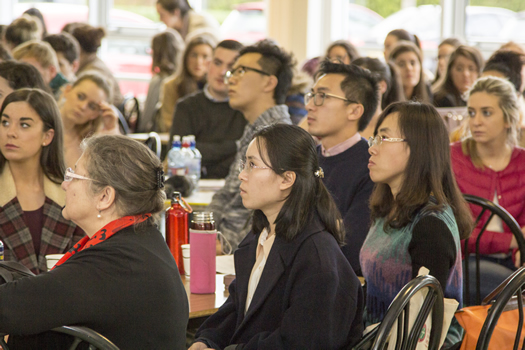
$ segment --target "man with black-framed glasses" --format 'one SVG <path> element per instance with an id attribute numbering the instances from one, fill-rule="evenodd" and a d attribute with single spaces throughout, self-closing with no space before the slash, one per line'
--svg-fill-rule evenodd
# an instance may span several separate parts
<path id="1" fill-rule="evenodd" d="M 263 40 L 255 44 L 244 48 L 230 70 L 226 74 L 224 79 L 228 87 L 229 105 L 235 110 L 242 112 L 248 124 L 245 126 L 243 135 L 237 143 L 236 159 L 230 168 L 224 187 L 216 193 L 207 209 L 213 212 L 217 228 L 230 242 L 234 250 L 251 228 L 249 221 L 251 217 L 251 212 L 243 206 L 239 188 L 240 184 L 238 162 L 243 159 L 249 144 L 258 129 L 276 123 L 282 123 L 291 124 L 288 108 L 284 103 L 292 81 L 294 63 L 292 57 L 270 40 Z"/>
<path id="2" fill-rule="evenodd" d="M 357 275 L 361 275 L 359 260 L 359 253 L 370 226 L 370 211 L 368 205 L 373 186 L 368 169 L 369 158 L 367 141 L 358 133 L 367 127 L 378 106 L 379 89 L 378 82 L 369 71 L 354 65 L 348 65 L 323 61 L 311 92 L 305 94 L 305 105 L 307 110 L 308 131 L 313 135 L 321 139 L 321 144 L 318 148 L 319 163 L 324 172 L 323 181 L 332 195 L 342 215 L 346 233 L 346 245 L 341 248 Z"/>

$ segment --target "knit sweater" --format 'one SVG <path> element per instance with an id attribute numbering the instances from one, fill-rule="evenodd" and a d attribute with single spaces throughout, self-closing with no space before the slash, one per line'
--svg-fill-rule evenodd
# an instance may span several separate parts
<path id="1" fill-rule="evenodd" d="M 370 178 L 367 165 L 369 160 L 368 143 L 362 138 L 358 143 L 341 153 L 334 156 L 324 157 L 321 152 L 321 147 L 318 147 L 318 153 L 319 163 L 325 174 L 323 181 L 331 194 L 342 216 L 345 225 L 346 237 L 345 239 L 346 245 L 342 247 L 343 253 L 347 258 L 358 276 L 362 275 L 359 260 L 359 252 L 368 232 L 370 225 L 370 219 L 369 198 L 372 192 L 374 185 Z"/>
<path id="2" fill-rule="evenodd" d="M 242 113 L 234 110 L 230 107 L 228 101 L 218 102 L 211 100 L 201 91 L 181 99 L 177 104 L 170 133 L 170 141 L 174 135 L 195 135 L 197 149 L 202 153 L 202 178 L 225 178 L 228 174 L 230 166 L 233 162 L 237 152 L 236 141 L 240 139 L 247 123 Z"/>
<path id="3" fill-rule="evenodd" d="M 367 287 L 366 306 L 364 318 L 366 325 L 374 324 L 382 320 L 390 304 L 397 294 L 409 281 L 417 276 L 420 267 L 424 266 L 430 270 L 429 274 L 437 278 L 443 288 L 445 297 L 456 299 L 462 306 L 463 283 L 459 232 L 452 209 L 447 205 L 443 211 L 433 210 L 427 205 L 416 214 L 412 222 L 401 228 L 397 229 L 391 228 L 385 233 L 384 218 L 377 219 L 373 224 L 362 248 L 360 260 Z M 459 327 L 453 327 L 449 333 L 450 343 L 459 340 Z"/>
<path id="4" fill-rule="evenodd" d="M 240 186 L 238 162 L 245 157 L 246 151 L 254 135 L 261 128 L 276 123 L 280 123 L 291 124 L 287 106 L 285 105 L 277 105 L 264 111 L 253 124 L 246 125 L 243 135 L 239 141 L 239 145 L 235 160 L 231 166 L 223 188 L 218 191 L 212 198 L 212 202 L 208 205 L 207 210 L 213 212 L 215 221 L 217 228 L 229 240 L 234 250 L 241 241 L 251 229 L 250 220 L 251 211 L 243 206 L 242 199 L 240 195 Z"/>

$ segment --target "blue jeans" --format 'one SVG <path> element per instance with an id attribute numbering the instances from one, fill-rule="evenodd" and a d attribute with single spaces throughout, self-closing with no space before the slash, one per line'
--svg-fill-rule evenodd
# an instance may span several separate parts
<path id="1" fill-rule="evenodd" d="M 516 269 L 510 256 L 505 258 L 496 258 L 488 256 L 480 256 L 480 302 L 506 279 Z M 470 305 L 475 305 L 477 301 L 476 300 L 476 259 L 474 255 L 469 255 L 469 265 Z"/>

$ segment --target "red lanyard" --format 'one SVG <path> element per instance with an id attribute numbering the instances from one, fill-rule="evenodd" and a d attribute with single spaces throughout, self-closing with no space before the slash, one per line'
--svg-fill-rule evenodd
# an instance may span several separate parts
<path id="1" fill-rule="evenodd" d="M 152 216 L 149 213 L 147 214 L 138 215 L 132 216 L 126 216 L 113 221 L 109 223 L 102 228 L 94 234 L 91 238 L 87 236 L 83 237 L 80 241 L 59 260 L 51 270 L 58 266 L 62 264 L 72 256 L 78 252 L 82 251 L 84 249 L 91 247 L 104 241 L 116 233 L 125 228 L 129 226 L 143 222 Z"/>

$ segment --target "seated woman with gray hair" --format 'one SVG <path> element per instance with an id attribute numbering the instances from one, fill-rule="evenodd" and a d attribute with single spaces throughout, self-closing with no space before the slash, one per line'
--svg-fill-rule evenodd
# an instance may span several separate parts
<path id="1" fill-rule="evenodd" d="M 14 349 L 23 346 L 34 348 L 59 348 L 55 342 L 58 338 L 42 332 L 64 325 L 77 325 L 89 327 L 106 337 L 121 349 L 185 349 L 185 336 L 189 310 L 188 301 L 175 261 L 155 223 L 156 215 L 162 212 L 165 198 L 161 162 L 145 145 L 124 136 L 116 135 L 103 135 L 85 139 L 81 145 L 83 152 L 74 169 L 66 169 L 62 187 L 66 192 L 66 204 L 62 212 L 64 218 L 72 220 L 88 234 L 48 272 L 35 277 L 27 277 L 0 286 L 0 332 L 10 334 L 9 341 Z"/>

